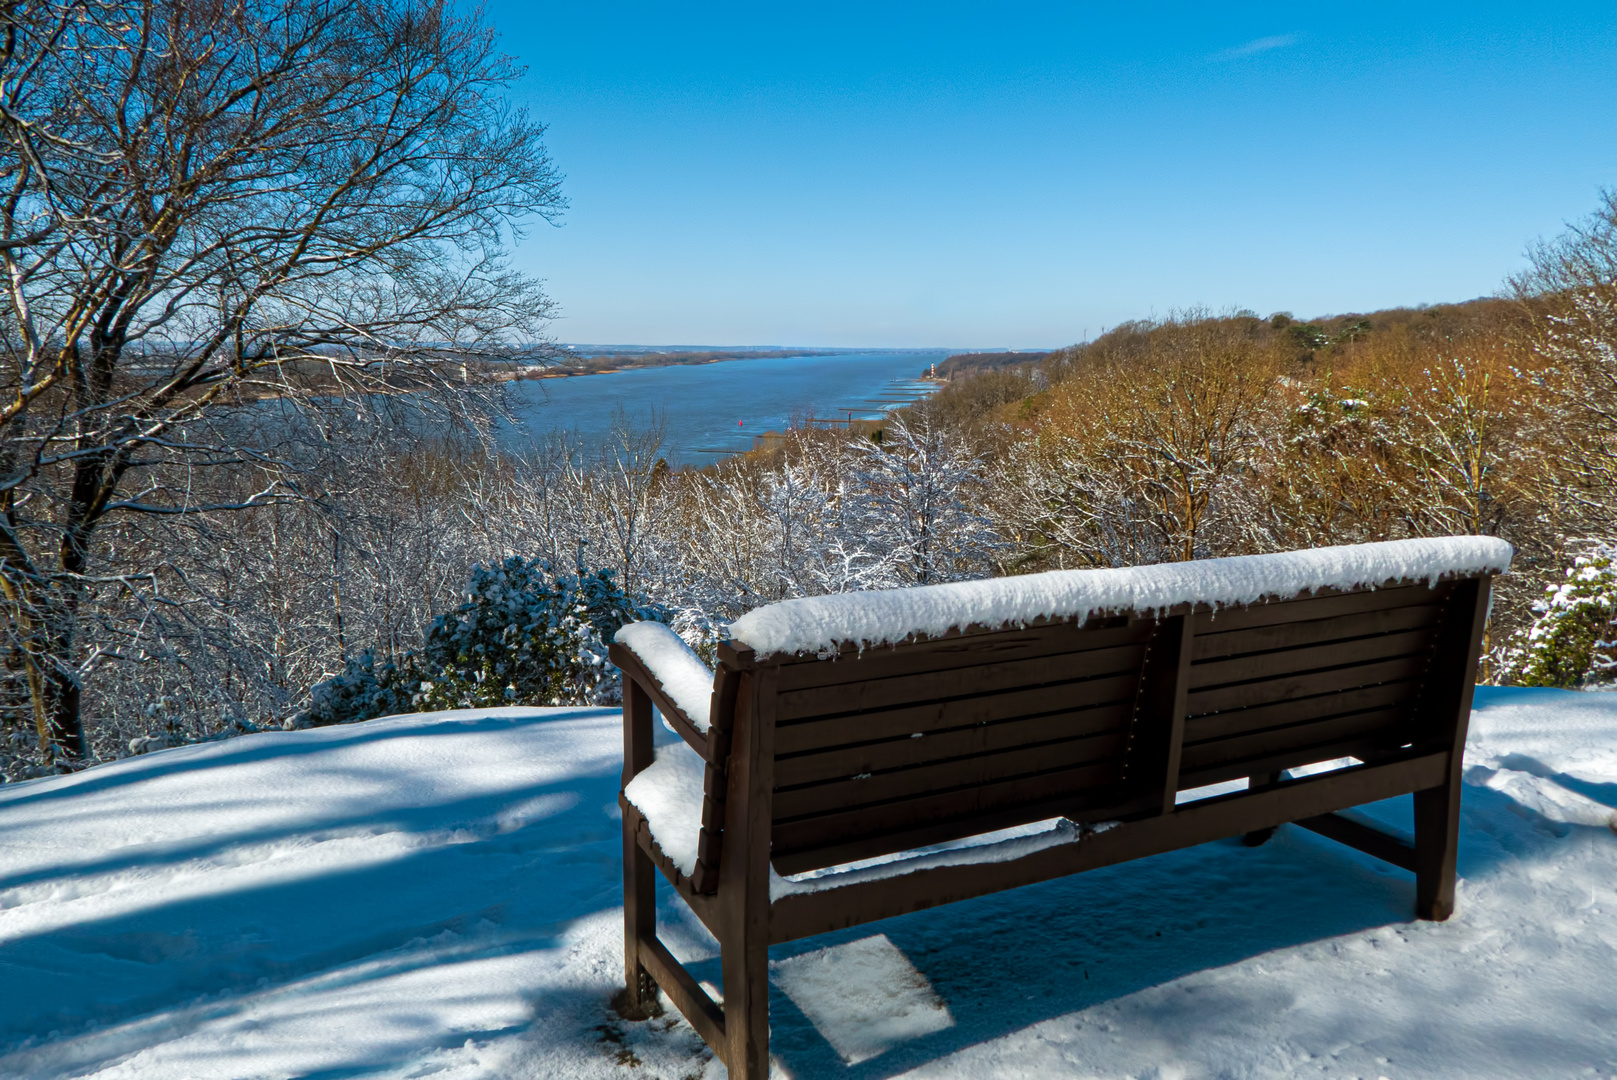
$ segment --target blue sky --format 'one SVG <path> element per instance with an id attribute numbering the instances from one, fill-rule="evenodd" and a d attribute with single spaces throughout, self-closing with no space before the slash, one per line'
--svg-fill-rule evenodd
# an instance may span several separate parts
<path id="1" fill-rule="evenodd" d="M 545 278 L 564 315 L 554 329 L 560 341 L 603 343 L 1034 347 L 1066 345 L 1120 321 L 1195 306 L 1315 315 L 1464 299 L 1497 291 L 1530 242 L 1591 211 L 1600 187 L 1617 185 L 1617 5 L 1118 5 L 593 3 L 553 8 L 499 0 L 485 8 L 508 50 L 529 66 L 516 100 L 551 125 L 548 140 L 572 204 L 560 228 L 534 227 L 517 251 L 520 266 Z"/>

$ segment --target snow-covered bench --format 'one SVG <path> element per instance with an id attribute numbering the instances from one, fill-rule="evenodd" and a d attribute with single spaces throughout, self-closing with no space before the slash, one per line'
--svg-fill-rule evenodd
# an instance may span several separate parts
<path id="1" fill-rule="evenodd" d="M 947 585 L 783 601 L 737 619 L 712 672 L 663 625 L 636 623 L 619 632 L 611 656 L 626 674 L 623 790 L 627 1003 L 643 1009 L 656 981 L 740 1080 L 767 1076 L 769 945 L 1225 837 L 1257 841 L 1291 821 L 1416 873 L 1416 915 L 1443 920 L 1453 909 L 1460 762 L 1492 576 L 1508 567 L 1512 548 L 1498 539 L 1460 536 L 1113 570 L 1070 571 Z M 721 943 L 722 1006 L 714 1001 L 656 937 L 653 864 Z M 1400 838 L 1336 811 L 1414 792 L 1414 838 Z M 684 739 L 653 754 L 653 704 Z M 1195 798 L 1192 790 L 1245 779 L 1240 789 Z M 1293 778 L 1286 770 L 1346 760 L 1340 767 Z"/>

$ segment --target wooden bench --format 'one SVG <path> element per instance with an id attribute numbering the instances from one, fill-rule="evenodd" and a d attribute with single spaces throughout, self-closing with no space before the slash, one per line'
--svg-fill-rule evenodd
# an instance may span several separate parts
<path id="1" fill-rule="evenodd" d="M 642 623 L 623 628 L 610 654 L 625 675 L 624 828 L 626 1010 L 646 1010 L 660 986 L 739 1080 L 768 1075 L 768 946 L 1225 837 L 1260 842 L 1280 824 L 1292 822 L 1415 873 L 1415 914 L 1440 921 L 1453 911 L 1461 761 L 1492 577 L 1509 566 L 1510 546 L 1489 538 L 1443 538 L 1111 571 L 1081 571 L 783 602 L 738 619 L 712 673 L 664 626 Z M 714 1001 L 656 937 L 654 865 L 721 943 L 722 1005 Z M 1338 811 L 1405 793 L 1415 795 L 1412 843 Z M 653 705 L 683 738 L 653 755 Z M 1180 803 L 1180 792 L 1246 778 L 1246 789 Z M 1047 828 L 996 842 L 950 843 L 1038 821 Z M 930 846 L 932 851 L 793 880 L 791 876 Z M 1293 779 L 1286 770 L 1352 758 L 1334 770 Z"/>

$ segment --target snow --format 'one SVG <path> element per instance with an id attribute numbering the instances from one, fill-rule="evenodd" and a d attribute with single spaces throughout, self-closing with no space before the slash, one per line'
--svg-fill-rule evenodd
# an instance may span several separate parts
<path id="1" fill-rule="evenodd" d="M 1344 589 L 1400 582 L 1434 582 L 1443 576 L 1504 572 L 1511 560 L 1513 547 L 1499 538 L 1474 536 L 1394 541 L 1116 569 L 1060 571 L 920 587 L 791 599 L 752 610 L 731 624 L 731 636 L 760 654 L 829 651 L 845 643 L 869 646 L 902 641 L 914 635 L 937 636 L 966 625 L 1022 625 L 1039 618 L 1080 618 L 1104 612 L 1151 612 L 1194 601 L 1221 606 L 1251 603 L 1265 597 L 1288 597 L 1326 587 Z"/>
<path id="2" fill-rule="evenodd" d="M 427 714 L 164 750 L 76 774 L 0 787 L 0 1077 L 144 1080 L 268 1078 L 673 1078 L 723 1076 L 723 1068 L 675 1015 L 631 1024 L 607 1007 L 621 973 L 620 718 L 614 709 L 512 709 Z M 1457 916 L 1443 924 L 1412 922 L 1412 876 L 1293 826 L 1257 850 L 1223 841 L 772 948 L 772 1044 L 778 1075 L 801 1078 L 1180 1077 L 1471 1078 L 1617 1076 L 1617 698 L 1617 694 L 1480 688 L 1467 751 Z M 701 981 L 720 983 L 716 946 L 670 891 L 659 889 L 660 934 Z M 1366 817 L 1408 830 L 1408 798 L 1364 807 Z M 696 757 L 664 731 L 662 761 Z"/>
<path id="3" fill-rule="evenodd" d="M 951 865 L 975 865 L 1013 860 L 1053 846 L 1079 842 L 1082 836 L 1105 830 L 1112 823 L 1080 827 L 1058 818 L 1005 829 L 960 840 L 785 877 L 780 876 L 771 869 L 770 888 L 772 900 L 798 893 L 809 893 Z"/>
<path id="4" fill-rule="evenodd" d="M 713 673 L 677 634 L 664 624 L 646 621 L 627 624 L 616 633 L 615 640 L 635 653 L 657 681 L 673 703 L 681 709 L 698 730 L 705 733 L 710 725 L 710 709 Z"/>
<path id="5" fill-rule="evenodd" d="M 652 764 L 635 776 L 624 792 L 627 799 L 643 816 L 663 853 L 687 876 L 693 875 L 697 862 L 706 764 L 694 750 L 680 742 L 658 747 Z"/>

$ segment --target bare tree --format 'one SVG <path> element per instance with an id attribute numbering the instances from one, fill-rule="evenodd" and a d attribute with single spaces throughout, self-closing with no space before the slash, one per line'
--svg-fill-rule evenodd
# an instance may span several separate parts
<path id="1" fill-rule="evenodd" d="M 283 468 L 275 440 L 337 400 L 363 412 L 391 396 L 453 412 L 475 397 L 468 386 L 496 366 L 526 359 L 550 310 L 537 282 L 508 268 L 505 249 L 522 221 L 553 218 L 564 207 L 539 124 L 505 106 L 499 93 L 517 73 L 481 20 L 435 0 L 11 0 L 0 5 L 0 255 L 6 275 L 0 387 L 0 565 L 12 655 L 19 657 L 40 736 L 83 754 L 82 680 L 100 658 L 83 638 L 87 608 L 100 592 L 152 592 L 153 567 L 106 559 L 101 537 L 117 522 L 249 507 L 298 494 L 298 479 Z M 198 498 L 197 472 L 222 464 L 260 481 L 221 503 Z"/>

